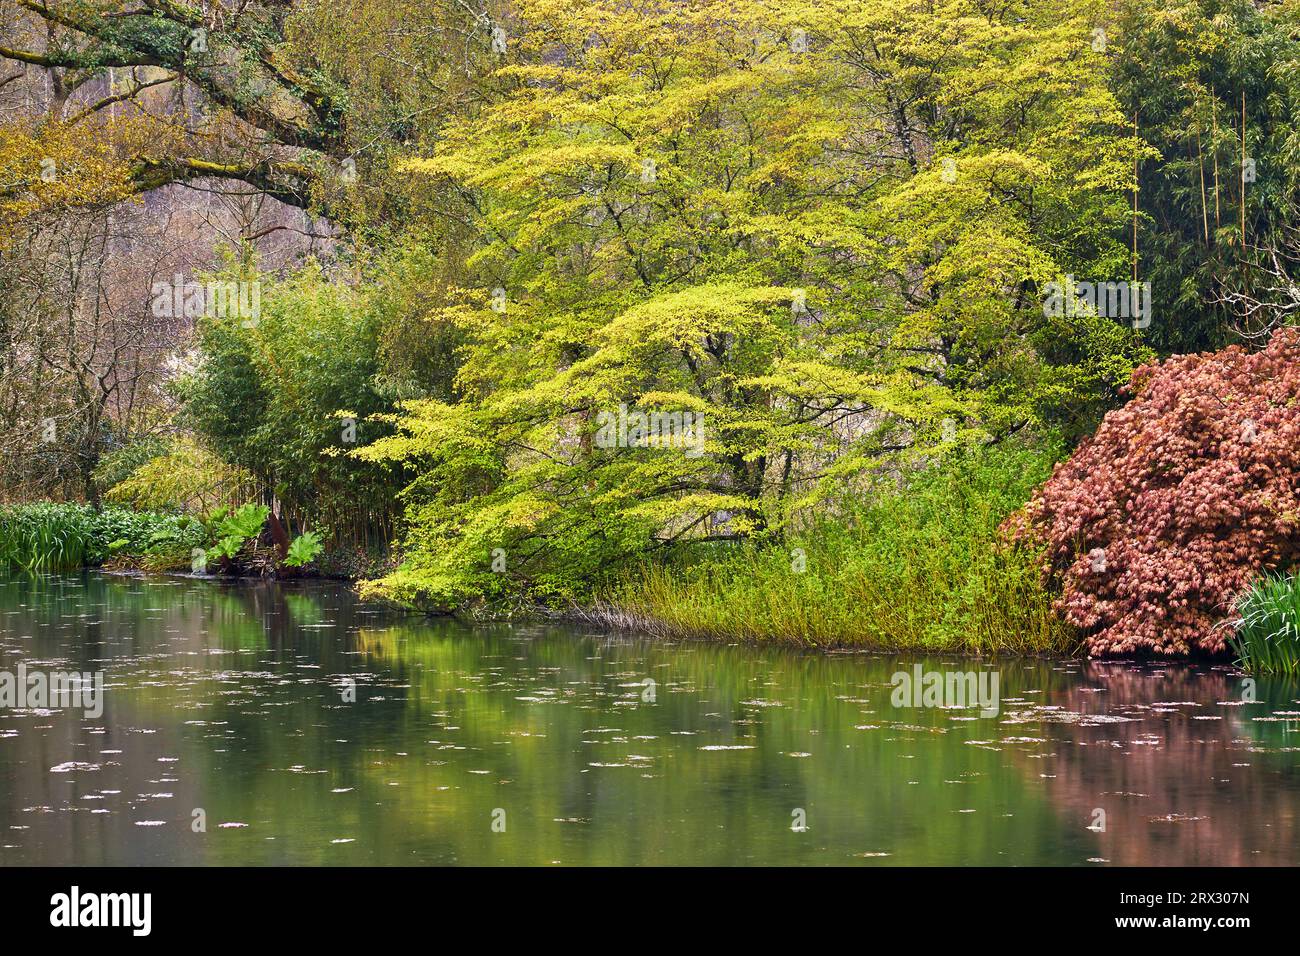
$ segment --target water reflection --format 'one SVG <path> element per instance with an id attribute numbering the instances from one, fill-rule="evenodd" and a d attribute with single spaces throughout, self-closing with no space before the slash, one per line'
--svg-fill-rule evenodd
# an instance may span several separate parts
<path id="1" fill-rule="evenodd" d="M 223 584 L 187 579 L 142 579 L 83 576 L 0 580 L 0 669 L 30 666 L 106 671 L 104 716 L 92 721 L 75 712 L 0 710 L 0 863 L 470 864 L 1289 864 L 1297 861 L 1297 688 L 1261 681 L 1255 703 L 1243 702 L 1242 679 L 1227 668 L 1001 661 L 1001 714 L 986 720 L 975 710 L 897 709 L 890 704 L 890 676 L 913 663 L 891 657 L 632 641 L 560 627 L 477 628 L 400 616 L 359 604 L 338 585 Z M 938 657 L 923 662 L 928 669 L 971 664 Z M 197 809 L 205 812 L 206 833 L 191 826 Z M 1106 811 L 1106 830 L 1093 829 L 1097 809 Z"/>

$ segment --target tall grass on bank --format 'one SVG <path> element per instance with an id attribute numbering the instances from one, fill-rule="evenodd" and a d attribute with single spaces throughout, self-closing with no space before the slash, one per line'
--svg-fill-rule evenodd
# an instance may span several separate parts
<path id="1" fill-rule="evenodd" d="M 118 552 L 151 555 L 171 548 L 187 565 L 190 547 L 195 543 L 188 519 L 181 516 L 140 512 L 115 508 L 99 510 L 82 504 L 42 502 L 31 504 L 0 506 L 0 571 L 24 571 L 32 573 L 52 573 L 101 564 Z"/>
<path id="2" fill-rule="evenodd" d="M 88 510 L 75 506 L 43 504 L 0 507 L 0 569 L 10 570 L 17 569 L 29 572 L 52 572 L 79 568 L 86 563 L 91 534 Z"/>
<path id="3" fill-rule="evenodd" d="M 1300 577 L 1271 574 L 1261 578 L 1237 600 L 1235 607 L 1234 634 L 1228 641 L 1240 658 L 1241 666 L 1252 673 L 1300 675 Z"/>
<path id="4" fill-rule="evenodd" d="M 589 615 L 593 620 L 668 636 L 886 649 L 948 650 L 971 653 L 1076 653 L 1080 642 L 1054 611 L 1033 552 L 1004 544 L 997 528 L 1050 472 L 1052 454 L 1018 449 L 976 450 L 920 473 L 907 486 L 871 500 L 847 504 L 838 516 L 822 518 L 781 546 L 731 545 L 699 552 L 690 561 L 642 567 L 616 581 Z"/>

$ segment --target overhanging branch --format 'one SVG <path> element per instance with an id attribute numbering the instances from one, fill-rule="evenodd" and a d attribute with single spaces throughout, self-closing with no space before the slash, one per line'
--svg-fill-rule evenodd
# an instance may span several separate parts
<path id="1" fill-rule="evenodd" d="M 174 183 L 183 183 L 202 178 L 218 178 L 243 182 L 263 193 L 289 205 L 305 209 L 310 206 L 312 198 L 312 184 L 320 178 L 318 172 L 305 164 L 293 162 L 263 162 L 252 166 L 217 162 L 194 157 L 182 157 L 162 160 L 141 157 L 132 171 L 132 180 L 138 190 L 144 192 Z"/>

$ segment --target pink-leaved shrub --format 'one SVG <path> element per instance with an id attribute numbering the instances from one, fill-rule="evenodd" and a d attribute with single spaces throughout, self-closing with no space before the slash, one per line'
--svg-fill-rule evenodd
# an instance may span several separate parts
<path id="1" fill-rule="evenodd" d="M 1219 352 L 1175 357 L 1136 369 L 1127 390 L 1132 400 L 1106 415 L 1098 431 L 1061 464 L 1028 505 L 1008 522 L 1011 534 L 1044 542 L 1050 570 L 1062 585 L 1061 612 L 1084 633 L 1090 654 L 1223 652 L 1227 634 L 1221 624 L 1230 612 L 1230 602 L 1263 569 L 1290 568 L 1300 555 L 1300 331 L 1286 328 L 1275 333 L 1263 351 L 1249 352 L 1238 345 Z"/>

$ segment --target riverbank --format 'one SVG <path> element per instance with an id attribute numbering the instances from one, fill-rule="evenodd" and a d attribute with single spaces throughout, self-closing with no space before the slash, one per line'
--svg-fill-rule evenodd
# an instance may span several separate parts
<path id="1" fill-rule="evenodd" d="M 1002 448 L 955 456 L 941 468 L 924 469 L 906 483 L 865 499 L 853 497 L 823 509 L 780 542 L 715 541 L 684 548 L 655 560 L 612 569 L 563 607 L 526 594 L 439 610 L 477 621 L 562 615 L 601 627 L 667 637 L 825 648 L 839 647 L 988 654 L 1077 655 L 1080 641 L 1053 609 L 1054 596 L 1044 584 L 1036 555 L 1027 547 L 1007 542 L 999 527 L 1047 475 L 1056 456 L 1051 448 Z M 240 527 L 241 512 L 195 517 L 61 504 L 34 504 L 0 509 L 0 565 L 49 571 L 86 566 L 157 573 L 194 571 L 194 555 L 203 555 L 204 570 L 243 576 L 318 576 L 370 581 L 392 570 L 397 556 L 356 555 L 345 550 L 323 550 L 296 568 L 279 559 L 260 512 Z"/>
<path id="2" fill-rule="evenodd" d="M 852 562 L 812 576 L 773 573 L 781 552 L 749 551 L 726 561 L 696 566 L 676 574 L 664 568 L 648 567 L 612 594 L 574 611 L 569 618 L 597 626 L 660 637 L 871 650 L 954 652 L 973 655 L 1004 654 L 1078 656 L 1083 649 L 1076 631 L 1061 620 L 1028 557 L 1018 554 L 989 554 L 985 568 L 974 568 L 960 580 L 927 578 L 922 574 L 877 574 Z"/>
<path id="3" fill-rule="evenodd" d="M 1052 447 L 1004 446 L 950 455 L 940 466 L 920 469 L 906 482 L 822 505 L 780 540 L 699 542 L 636 563 L 613 567 L 568 600 L 548 602 L 532 593 L 513 591 L 475 603 L 415 609 L 454 614 L 472 622 L 560 618 L 603 629 L 668 638 L 826 649 L 851 648 L 873 651 L 1074 657 L 1082 655 L 1080 635 L 1059 615 L 1057 594 L 1041 573 L 1041 558 L 1028 543 L 1009 540 L 1002 527 L 1049 474 L 1060 453 Z M 0 541 L 6 541 L 11 566 L 57 571 L 85 565 L 150 572 L 192 572 L 193 554 L 204 553 L 208 572 L 255 576 L 329 577 L 355 582 L 373 581 L 394 569 L 399 555 L 358 555 L 343 549 L 325 549 L 300 567 L 290 567 L 277 558 L 271 536 L 250 526 L 244 542 L 232 546 L 228 534 L 239 522 L 229 515 L 220 519 L 93 509 L 78 505 L 29 505 L 0 511 Z M 235 557 L 222 568 L 221 543 Z"/>

